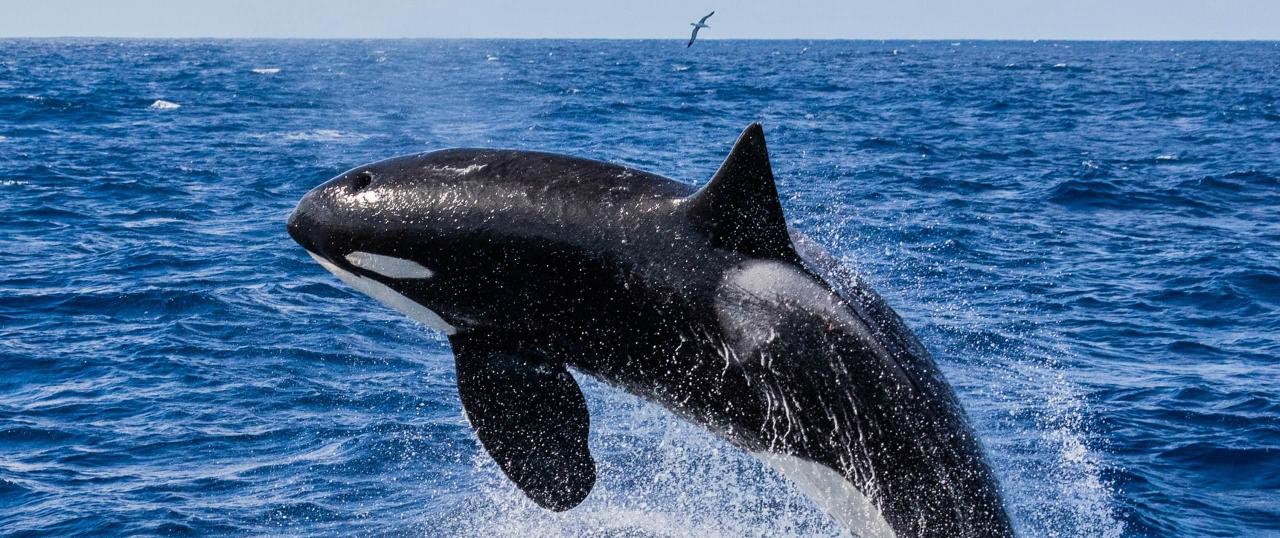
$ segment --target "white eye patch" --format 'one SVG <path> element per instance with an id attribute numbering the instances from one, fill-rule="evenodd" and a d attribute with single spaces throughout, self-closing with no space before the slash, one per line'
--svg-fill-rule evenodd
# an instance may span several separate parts
<path id="1" fill-rule="evenodd" d="M 435 312 L 399 293 L 387 286 L 377 281 L 354 274 L 335 265 L 317 254 L 307 251 L 311 256 L 321 265 L 352 287 L 376 299 L 386 305 L 428 326 L 441 331 L 448 335 L 456 334 L 457 329 L 445 321 Z"/>
<path id="2" fill-rule="evenodd" d="M 434 272 L 418 263 L 411 260 L 364 252 L 358 251 L 346 255 L 345 259 L 354 266 L 359 267 L 389 278 L 404 279 L 427 279 L 433 276 Z"/>

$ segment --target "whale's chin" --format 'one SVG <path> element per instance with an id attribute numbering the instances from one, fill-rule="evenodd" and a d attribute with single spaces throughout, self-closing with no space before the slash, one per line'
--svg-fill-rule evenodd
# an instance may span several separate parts
<path id="1" fill-rule="evenodd" d="M 457 328 L 447 322 L 435 312 L 401 294 L 393 289 L 378 281 L 355 274 L 340 267 L 321 256 L 308 250 L 309 255 L 324 268 L 334 274 L 346 284 L 413 319 L 429 327 L 443 332 L 447 335 L 453 335 L 457 333 Z"/>

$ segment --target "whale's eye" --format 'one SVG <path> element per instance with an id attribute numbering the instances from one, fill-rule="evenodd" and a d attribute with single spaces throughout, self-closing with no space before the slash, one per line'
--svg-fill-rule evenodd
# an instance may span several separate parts
<path id="1" fill-rule="evenodd" d="M 369 171 L 364 171 L 355 175 L 352 179 L 352 191 L 359 191 L 369 186 L 373 179 L 373 174 Z"/>

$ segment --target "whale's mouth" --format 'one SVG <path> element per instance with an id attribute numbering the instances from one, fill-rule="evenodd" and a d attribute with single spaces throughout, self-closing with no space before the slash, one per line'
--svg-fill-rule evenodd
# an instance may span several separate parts
<path id="1" fill-rule="evenodd" d="M 457 334 L 457 328 L 447 322 L 435 312 L 378 281 L 368 277 L 362 276 L 341 267 L 333 261 L 308 249 L 308 254 L 318 263 L 348 285 L 411 318 L 429 327 L 443 332 L 447 335 Z M 371 264 L 387 271 L 400 270 L 409 271 L 413 274 L 422 275 L 420 271 L 410 266 L 392 263 L 374 258 L 356 256 L 355 259 L 367 264 Z M 345 259 L 354 266 L 374 272 L 380 272 L 356 263 L 349 254 Z M 404 262 L 409 261 L 396 258 L 383 257 Z M 429 272 L 426 268 L 414 263 L 420 269 Z"/>

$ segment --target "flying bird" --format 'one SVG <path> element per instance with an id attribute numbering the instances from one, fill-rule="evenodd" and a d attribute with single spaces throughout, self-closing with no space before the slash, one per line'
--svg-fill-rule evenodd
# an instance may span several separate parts
<path id="1" fill-rule="evenodd" d="M 685 47 L 687 48 L 691 46 L 697 38 L 698 32 L 701 28 L 707 28 L 710 26 L 704 23 L 716 12 L 713 11 L 705 16 L 695 23 L 690 23 L 690 25 L 694 27 L 690 39 Z"/>

